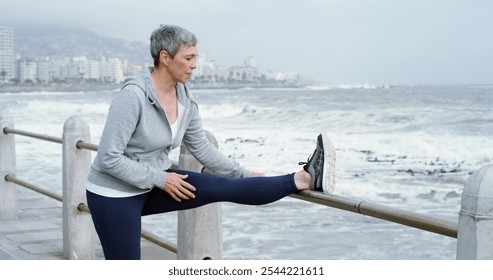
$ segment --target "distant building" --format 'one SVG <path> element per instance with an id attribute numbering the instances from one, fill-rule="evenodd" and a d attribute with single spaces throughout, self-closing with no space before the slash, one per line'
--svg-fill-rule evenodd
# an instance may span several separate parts
<path id="1" fill-rule="evenodd" d="M 104 58 L 100 63 L 100 81 L 110 83 L 119 83 L 123 82 L 124 79 L 122 62 L 120 59 L 116 58 L 105 60 Z"/>
<path id="2" fill-rule="evenodd" d="M 196 82 L 212 84 L 220 83 L 224 83 L 227 79 L 229 75 L 229 67 L 225 64 L 214 61 L 207 61 L 205 58 L 205 54 L 201 53 L 197 62 L 197 67 L 194 72 L 192 79 Z"/>
<path id="3" fill-rule="evenodd" d="M 43 57 L 38 59 L 38 76 L 39 82 L 43 83 L 45 84 L 50 82 L 57 76 L 56 73 L 56 68 L 54 64 L 54 61 L 48 57 Z"/>
<path id="4" fill-rule="evenodd" d="M 246 57 L 244 61 L 244 65 L 248 67 L 256 67 L 256 62 L 255 57 L 251 56 L 247 56 L 249 57 Z"/>
<path id="5" fill-rule="evenodd" d="M 77 57 L 73 57 L 72 62 L 74 70 L 73 75 L 71 78 L 75 81 L 79 82 L 83 81 L 89 77 L 90 68 L 89 64 L 89 60 L 84 56 L 81 56 Z"/>
<path id="6" fill-rule="evenodd" d="M 0 26 L 0 83 L 9 81 L 15 77 L 15 67 L 14 46 L 14 35 L 13 28 L 9 27 Z"/>
<path id="7" fill-rule="evenodd" d="M 18 69 L 17 78 L 18 76 L 20 82 L 23 83 L 37 83 L 38 79 L 37 62 L 33 60 L 29 59 L 19 59 L 17 62 L 17 71 Z"/>
<path id="8" fill-rule="evenodd" d="M 229 80 L 235 82 L 254 82 L 258 77 L 258 70 L 256 67 L 246 66 L 233 66 L 235 67 L 230 67 Z"/>
<path id="9" fill-rule="evenodd" d="M 63 83 L 121 83 L 124 79 L 124 63 L 120 60 L 115 58 L 109 59 L 104 58 L 99 61 L 91 60 L 84 56 L 80 56 L 78 57 L 43 57 L 37 59 L 37 81 L 44 84 L 65 82 Z M 20 59 L 18 63 L 23 65 L 22 68 L 26 70 L 25 59 Z M 25 82 L 25 78 L 19 78 L 21 83 Z"/>
<path id="10" fill-rule="evenodd" d="M 237 82 L 248 83 L 255 82 L 259 77 L 259 72 L 256 66 L 256 62 L 254 57 L 253 56 L 249 56 L 244 59 L 244 64 L 241 66 L 234 66 L 229 68 L 229 80 L 232 81 Z"/>

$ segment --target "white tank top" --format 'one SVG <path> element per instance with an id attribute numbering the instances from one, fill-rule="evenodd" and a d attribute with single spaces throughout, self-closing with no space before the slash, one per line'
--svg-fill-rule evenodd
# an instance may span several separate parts
<path id="1" fill-rule="evenodd" d="M 182 104 L 179 101 L 178 104 L 178 112 L 176 122 L 170 125 L 172 134 L 172 141 L 173 143 L 175 139 L 178 131 L 178 124 L 183 113 L 184 108 Z"/>
<path id="2" fill-rule="evenodd" d="M 178 124 L 177 126 L 178 122 L 178 119 L 177 119 L 174 124 L 171 125 L 171 130 L 172 134 L 171 137 L 173 142 L 177 134 Z"/>

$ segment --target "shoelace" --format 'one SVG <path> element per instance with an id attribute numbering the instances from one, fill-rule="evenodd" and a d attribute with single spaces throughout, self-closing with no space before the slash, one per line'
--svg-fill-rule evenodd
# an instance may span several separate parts
<path id="1" fill-rule="evenodd" d="M 299 165 L 307 165 L 310 161 L 311 155 L 310 155 L 307 160 L 306 162 L 298 162 Z"/>
<path id="2" fill-rule="evenodd" d="M 322 153 L 318 153 L 318 155 L 314 160 L 314 168 L 317 173 L 321 172 L 320 171 L 320 167 L 323 160 L 323 156 Z M 307 160 L 307 162 L 300 162 L 297 164 L 301 165 L 305 165 L 305 166 L 309 164 L 312 160 L 313 155 L 310 155 Z"/>

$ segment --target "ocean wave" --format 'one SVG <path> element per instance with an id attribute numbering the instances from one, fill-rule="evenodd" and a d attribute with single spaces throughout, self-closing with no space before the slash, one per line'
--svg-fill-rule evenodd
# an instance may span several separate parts
<path id="1" fill-rule="evenodd" d="M 378 88 L 384 89 L 388 89 L 397 86 L 391 85 L 374 85 L 365 83 L 363 84 L 347 84 L 327 85 L 320 85 L 308 86 L 304 87 L 304 88 L 312 90 L 324 90 L 343 89 L 380 89 Z"/>

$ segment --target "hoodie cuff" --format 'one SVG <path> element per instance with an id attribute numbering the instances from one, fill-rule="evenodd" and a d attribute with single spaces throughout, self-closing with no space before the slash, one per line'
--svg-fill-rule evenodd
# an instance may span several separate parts
<path id="1" fill-rule="evenodd" d="M 159 170 L 154 176 L 154 179 L 152 183 L 154 187 L 164 190 L 167 178 L 166 173 L 167 172 Z"/>

